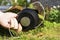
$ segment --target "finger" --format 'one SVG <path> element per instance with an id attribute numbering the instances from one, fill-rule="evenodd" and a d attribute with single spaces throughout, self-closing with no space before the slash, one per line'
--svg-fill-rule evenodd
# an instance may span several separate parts
<path id="1" fill-rule="evenodd" d="M 19 15 L 12 13 L 12 17 L 17 17 Z"/>
<path id="2" fill-rule="evenodd" d="M 2 22 L 2 26 L 8 29 L 10 28 L 10 24 L 7 22 Z"/>
<path id="3" fill-rule="evenodd" d="M 18 29 L 18 23 L 15 17 L 14 19 L 13 17 L 14 21 L 14 29 Z"/>
<path id="4" fill-rule="evenodd" d="M 22 32 L 22 27 L 20 23 L 19 22 L 19 26 L 17 32 L 18 34 L 21 30 Z"/>
<path id="5" fill-rule="evenodd" d="M 12 16 L 10 17 L 17 17 L 18 15 L 14 13 L 10 12 L 8 12 L 6 13 Z"/>
<path id="6" fill-rule="evenodd" d="M 11 26 L 9 27 L 14 28 L 14 19 L 11 19 Z"/>

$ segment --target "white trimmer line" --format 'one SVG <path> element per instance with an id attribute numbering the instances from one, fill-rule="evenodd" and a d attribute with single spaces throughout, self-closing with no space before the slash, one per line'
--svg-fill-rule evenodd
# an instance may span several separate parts
<path id="1" fill-rule="evenodd" d="M 45 12 L 46 14 L 44 7 L 41 2 L 37 1 L 31 4 L 35 5 L 33 4 L 37 3 L 40 4 L 40 5 L 42 8 L 44 12 L 44 16 L 43 21 L 38 24 L 35 28 L 41 26 L 42 23 L 44 23 L 45 17 Z"/>

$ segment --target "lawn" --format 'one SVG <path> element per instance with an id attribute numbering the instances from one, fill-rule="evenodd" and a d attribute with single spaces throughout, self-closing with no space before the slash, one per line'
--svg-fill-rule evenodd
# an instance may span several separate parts
<path id="1" fill-rule="evenodd" d="M 19 33 L 18 37 L 10 37 L 4 36 L 0 36 L 0 40 L 60 40 L 60 23 L 51 22 L 47 21 L 44 22 L 44 27 L 41 27 L 41 26 L 35 29 L 27 31 L 28 32 L 23 32 L 23 31 Z"/>
<path id="2" fill-rule="evenodd" d="M 40 26 L 36 28 L 37 29 L 29 30 L 29 31 L 23 32 L 22 30 L 18 35 L 13 37 L 13 36 L 9 37 L 7 35 L 8 35 L 8 33 L 6 33 L 6 31 L 3 33 L 0 32 L 0 40 L 60 40 L 60 23 L 59 20 L 58 20 L 60 16 L 58 16 L 59 13 L 60 13 L 60 11 L 59 12 L 56 9 L 55 12 L 52 13 L 53 15 L 52 16 L 50 15 L 50 17 L 49 17 L 50 19 L 49 20 L 46 20 L 44 21 L 44 26 Z M 58 19 L 57 19 L 57 16 L 58 16 Z M 4 35 L 1 35 L 1 34 L 4 34 Z M 58 13 L 58 14 L 55 13 Z M 56 15 L 58 15 L 56 16 Z M 54 13 L 54 14 L 53 13 Z M 56 15 L 55 14 L 56 14 Z"/>

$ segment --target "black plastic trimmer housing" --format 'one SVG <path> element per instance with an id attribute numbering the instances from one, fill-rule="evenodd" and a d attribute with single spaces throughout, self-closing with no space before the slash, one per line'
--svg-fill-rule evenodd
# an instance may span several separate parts
<path id="1" fill-rule="evenodd" d="M 18 14 L 18 18 L 17 16 L 18 24 L 19 22 L 22 26 L 23 30 L 27 30 L 35 28 L 39 23 L 39 19 L 38 14 L 35 10 L 31 9 L 27 9 L 29 8 L 23 10 Z"/>

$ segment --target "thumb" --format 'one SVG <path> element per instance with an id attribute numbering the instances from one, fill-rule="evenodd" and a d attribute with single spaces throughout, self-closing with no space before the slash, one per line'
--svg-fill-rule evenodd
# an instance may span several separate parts
<path id="1" fill-rule="evenodd" d="M 22 32 L 22 27 L 20 23 L 19 22 L 19 26 L 17 32 L 18 34 L 21 30 Z"/>

